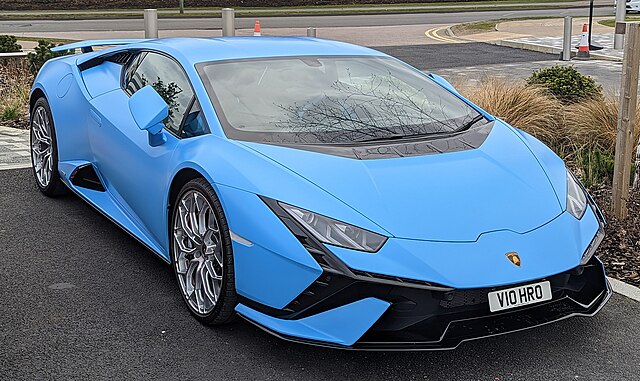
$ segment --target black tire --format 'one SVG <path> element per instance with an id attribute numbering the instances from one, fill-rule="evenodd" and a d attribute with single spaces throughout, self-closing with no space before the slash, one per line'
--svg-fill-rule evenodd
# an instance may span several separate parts
<path id="1" fill-rule="evenodd" d="M 219 325 L 228 323 L 234 320 L 235 316 L 235 309 L 238 300 L 235 287 L 234 261 L 230 234 L 226 218 L 220 202 L 211 185 L 204 178 L 198 178 L 190 181 L 184 185 L 172 207 L 170 225 L 169 223 L 170 253 L 172 262 L 172 266 L 178 283 L 178 288 L 187 307 L 192 315 L 200 322 L 207 325 Z M 219 294 L 218 299 L 213 308 L 209 313 L 205 314 L 200 313 L 191 306 L 184 292 L 183 292 L 178 273 L 176 246 L 173 231 L 176 220 L 178 208 L 178 203 L 182 200 L 184 195 L 191 191 L 196 191 L 205 196 L 211 206 L 218 223 L 223 251 L 222 281 Z"/>
<path id="2" fill-rule="evenodd" d="M 30 141 L 30 148 L 33 147 L 34 134 L 33 131 L 34 117 L 38 109 L 42 109 L 48 118 L 51 136 L 51 147 L 52 167 L 51 176 L 48 183 L 44 186 L 40 181 L 36 173 L 36 165 L 34 161 L 34 155 L 32 151 L 31 154 L 32 170 L 36 184 L 41 192 L 48 197 L 54 197 L 66 194 L 68 189 L 61 179 L 58 170 L 58 152 L 56 132 L 49 103 L 45 97 L 40 97 L 35 103 L 31 110 Z"/>

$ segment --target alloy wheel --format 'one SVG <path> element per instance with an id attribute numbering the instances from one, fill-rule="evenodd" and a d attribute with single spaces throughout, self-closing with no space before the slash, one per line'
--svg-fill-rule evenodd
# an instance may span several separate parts
<path id="1" fill-rule="evenodd" d="M 46 188 L 50 183 L 53 170 L 53 159 L 52 155 L 53 151 L 52 143 L 51 122 L 47 112 L 43 106 L 38 106 L 33 112 L 31 128 L 31 149 L 34 168 L 37 181 L 42 188 Z"/>
<path id="2" fill-rule="evenodd" d="M 174 264 L 178 280 L 185 299 L 193 311 L 200 315 L 207 315 L 214 309 L 220 297 L 220 291 L 222 287 L 224 254 L 219 224 L 211 204 L 203 194 L 196 190 L 188 190 L 178 201 L 173 224 L 173 242 Z"/>

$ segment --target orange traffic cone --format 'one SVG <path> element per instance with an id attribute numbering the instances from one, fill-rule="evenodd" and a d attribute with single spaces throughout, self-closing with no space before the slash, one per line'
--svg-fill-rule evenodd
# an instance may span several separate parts
<path id="1" fill-rule="evenodd" d="M 579 43 L 577 58 L 589 58 L 590 56 L 589 51 L 588 30 L 588 26 L 587 24 L 583 24 L 583 28 L 582 33 L 580 44 Z"/>
<path id="2" fill-rule="evenodd" d="M 259 19 L 255 21 L 254 30 L 254 36 L 261 36 L 261 31 Z"/>

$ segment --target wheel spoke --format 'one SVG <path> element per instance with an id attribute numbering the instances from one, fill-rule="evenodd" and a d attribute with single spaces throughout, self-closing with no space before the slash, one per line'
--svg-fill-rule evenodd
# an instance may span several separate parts
<path id="1" fill-rule="evenodd" d="M 189 210 L 185 200 L 183 199 L 180 206 L 178 210 L 180 225 L 180 227 L 194 244 L 199 244 L 197 237 L 194 233 L 191 225 L 190 227 L 189 222 L 187 219 L 188 210 Z"/>
<path id="2" fill-rule="evenodd" d="M 211 210 L 208 204 L 207 205 L 206 203 L 199 207 L 199 210 L 197 216 L 197 220 L 198 228 L 199 226 L 198 232 L 201 237 L 204 237 L 207 232 L 208 234 L 208 227 L 207 218 L 210 214 Z"/>
<path id="3" fill-rule="evenodd" d="M 197 269 L 199 262 L 197 261 L 192 261 L 189 263 L 189 267 L 187 273 L 185 277 L 185 292 L 188 297 L 191 297 L 195 289 L 194 278 L 194 274 Z"/>
<path id="4" fill-rule="evenodd" d="M 202 289 L 205 295 L 209 300 L 212 305 L 216 303 L 217 299 L 217 296 L 212 287 L 212 283 L 215 282 L 209 266 L 205 265 L 209 262 L 205 260 L 205 264 L 202 268 L 201 274 L 202 280 Z"/>
<path id="5" fill-rule="evenodd" d="M 179 248 L 181 254 L 190 254 L 194 253 L 197 249 L 197 247 L 192 245 L 194 247 L 187 247 L 185 240 L 185 238 L 189 240 L 189 242 L 191 242 L 190 238 L 186 237 L 183 229 L 176 229 L 174 232 L 174 239 Z"/>
<path id="6" fill-rule="evenodd" d="M 185 254 L 186 253 L 182 252 L 178 255 L 178 257 L 176 261 L 176 272 L 181 275 L 186 275 L 187 273 L 188 266 L 187 265 L 188 260 L 186 259 Z"/>
<path id="7" fill-rule="evenodd" d="M 191 205 L 189 209 L 188 208 L 189 222 L 193 233 L 196 237 L 200 238 L 201 236 L 200 228 L 198 224 L 197 213 L 197 193 L 193 193 L 193 196 L 190 201 L 191 201 Z"/>
<path id="8" fill-rule="evenodd" d="M 222 280 L 222 278 L 221 273 L 219 276 L 218 274 L 216 270 L 215 270 L 212 262 L 208 260 L 205 263 L 205 265 L 212 279 L 220 281 Z"/>

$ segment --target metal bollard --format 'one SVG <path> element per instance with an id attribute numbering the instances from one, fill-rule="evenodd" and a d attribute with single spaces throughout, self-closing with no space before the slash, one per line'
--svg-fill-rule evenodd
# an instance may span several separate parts
<path id="1" fill-rule="evenodd" d="M 614 39 L 614 49 L 619 50 L 624 49 L 624 41 L 626 25 L 625 21 L 626 11 L 626 0 L 616 0 L 616 11 L 615 15 L 616 17 L 616 21 Z"/>
<path id="2" fill-rule="evenodd" d="M 563 46 L 563 50 L 561 56 L 561 60 L 566 61 L 571 60 L 571 48 L 572 26 L 572 17 L 567 15 L 564 19 L 564 29 Z"/>
<path id="3" fill-rule="evenodd" d="M 308 27 L 310 28 L 307 28 L 307 37 L 317 37 L 317 32 L 316 28 L 312 27 Z"/>
<path id="4" fill-rule="evenodd" d="M 223 8 L 222 11 L 222 36 L 235 36 L 235 10 L 231 8 Z"/>
<path id="5" fill-rule="evenodd" d="M 145 9 L 144 12 L 145 36 L 145 38 L 158 38 L 158 26 L 157 9 Z"/>

